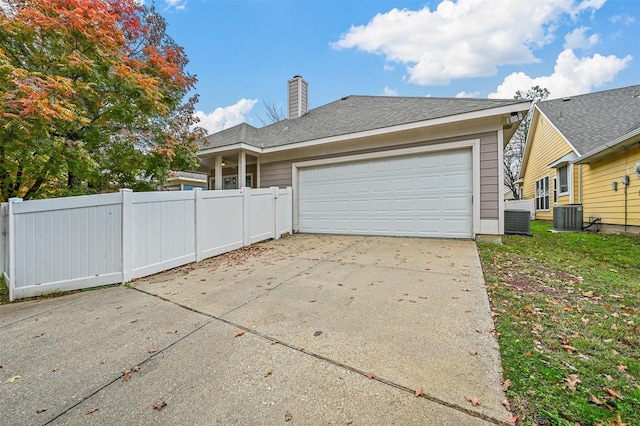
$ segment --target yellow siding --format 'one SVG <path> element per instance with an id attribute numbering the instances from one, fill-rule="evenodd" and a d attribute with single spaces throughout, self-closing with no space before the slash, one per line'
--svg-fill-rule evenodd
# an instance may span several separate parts
<path id="1" fill-rule="evenodd" d="M 574 201 L 575 205 L 580 203 L 579 186 L 579 166 L 574 164 L 573 169 L 573 187 Z"/>
<path id="2" fill-rule="evenodd" d="M 556 174 L 556 170 L 547 168 L 547 166 L 573 150 L 572 149 L 546 118 L 540 116 L 537 125 L 531 147 L 524 175 L 524 198 L 535 198 L 535 182 L 539 179 L 549 175 L 550 185 L 550 201 L 551 209 L 548 211 L 536 211 L 536 218 L 544 220 L 553 220 L 552 210 L 553 206 L 553 180 Z M 559 197 L 559 204 L 569 204 L 570 200 L 568 196 Z M 577 171 L 574 176 L 574 185 L 577 178 Z"/>
<path id="3" fill-rule="evenodd" d="M 640 145 L 634 148 L 592 164 L 583 165 L 582 174 L 583 204 L 585 221 L 592 217 L 602 217 L 602 223 L 624 225 L 624 187 L 621 182 L 622 176 L 629 175 L 630 183 L 627 189 L 627 225 L 640 226 L 640 179 L 633 170 L 636 163 L 640 161 Z M 618 191 L 613 191 L 610 185 L 614 181 L 618 182 Z"/>

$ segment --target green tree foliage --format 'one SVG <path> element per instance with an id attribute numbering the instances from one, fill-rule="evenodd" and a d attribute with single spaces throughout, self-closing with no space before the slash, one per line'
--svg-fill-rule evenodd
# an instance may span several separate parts
<path id="1" fill-rule="evenodd" d="M 204 130 L 194 127 L 198 119 L 192 114 L 197 95 L 183 101 L 197 81 L 184 70 L 188 62 L 183 50 L 166 34 L 166 21 L 152 8 L 141 6 L 130 0 L 6 0 L 0 10 L 0 153 L 0 201 L 17 196 L 28 199 L 106 191 L 124 187 L 140 190 L 150 189 L 165 180 L 169 168 L 190 169 L 198 165 L 196 140 L 204 136 Z"/>

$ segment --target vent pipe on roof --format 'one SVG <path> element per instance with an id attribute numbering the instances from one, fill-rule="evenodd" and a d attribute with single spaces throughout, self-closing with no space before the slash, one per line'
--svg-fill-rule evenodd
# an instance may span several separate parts
<path id="1" fill-rule="evenodd" d="M 297 75 L 288 81 L 288 119 L 294 119 L 303 116 L 308 112 L 308 84 L 301 76 Z"/>

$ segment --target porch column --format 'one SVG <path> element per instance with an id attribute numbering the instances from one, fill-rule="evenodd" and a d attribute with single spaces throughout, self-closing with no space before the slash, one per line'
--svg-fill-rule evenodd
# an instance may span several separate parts
<path id="1" fill-rule="evenodd" d="M 220 155 L 216 155 L 215 160 L 214 173 L 215 183 L 215 187 L 212 189 L 219 190 L 223 189 L 222 164 L 222 156 Z"/>
<path id="2" fill-rule="evenodd" d="M 255 178 L 256 188 L 261 188 L 260 175 L 260 157 L 256 156 L 256 174 Z"/>
<path id="3" fill-rule="evenodd" d="M 237 176 L 238 182 L 238 189 L 246 186 L 246 154 L 243 150 L 238 153 L 238 172 Z"/>

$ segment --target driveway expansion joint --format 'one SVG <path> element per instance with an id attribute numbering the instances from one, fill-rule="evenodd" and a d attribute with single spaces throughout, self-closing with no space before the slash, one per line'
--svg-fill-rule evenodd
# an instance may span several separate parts
<path id="1" fill-rule="evenodd" d="M 151 293 L 135 287 L 131 287 L 131 289 L 173 304 L 179 307 L 209 318 L 210 320 L 187 335 L 163 349 L 161 352 L 206 326 L 214 320 L 239 329 L 245 332 L 275 344 L 283 346 L 295 351 L 317 359 L 343 369 L 357 374 L 385 385 L 390 386 L 413 395 L 415 390 L 389 380 L 375 376 L 375 374 L 361 370 L 317 353 L 311 352 L 305 349 L 260 332 L 254 329 L 238 324 L 227 319 L 203 312 L 159 295 Z M 425 399 L 434 403 L 462 413 L 488 422 L 496 425 L 513 426 L 510 423 L 482 413 L 474 411 L 460 405 L 446 401 L 423 392 L 419 397 Z M 122 377 L 122 375 L 103 387 L 104 388 L 108 386 Z M 68 409 L 70 409 L 81 403 L 81 401 Z M 285 280 L 280 285 L 290 280 Z M 317 263 L 323 263 L 326 259 Z M 242 306 L 249 302 L 241 304 Z M 226 315 L 230 312 L 228 312 L 222 315 Z M 145 362 L 152 358 L 151 356 Z M 100 390 L 91 395 L 92 396 Z"/>

